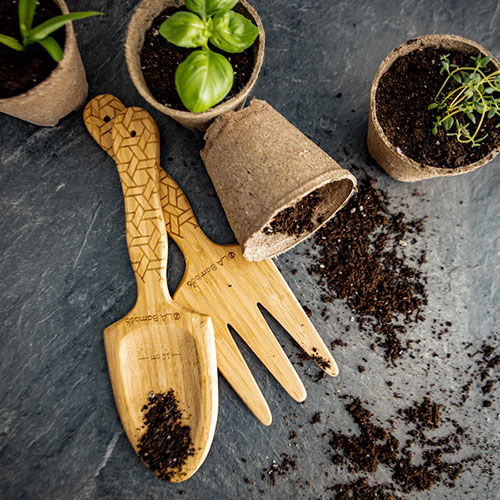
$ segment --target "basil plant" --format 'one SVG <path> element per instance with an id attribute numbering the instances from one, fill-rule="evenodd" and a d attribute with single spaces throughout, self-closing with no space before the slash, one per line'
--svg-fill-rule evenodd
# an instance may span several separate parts
<path id="1" fill-rule="evenodd" d="M 227 53 L 239 53 L 252 46 L 259 33 L 259 28 L 243 16 L 231 10 L 239 0 L 184 0 L 188 11 L 176 12 L 162 23 L 159 32 L 165 39 L 176 46 L 188 48 L 202 48 L 193 52 L 176 68 L 175 79 L 176 89 L 183 104 L 189 111 L 197 113 L 205 111 L 223 100 L 232 87 L 234 79 L 233 69 L 227 58 L 209 48 L 207 42 Z"/>
<path id="2" fill-rule="evenodd" d="M 102 14 L 98 12 L 75 12 L 66 14 L 62 14 L 49 19 L 35 27 L 32 27 L 33 20 L 38 2 L 35 0 L 19 0 L 18 7 L 18 16 L 20 40 L 0 33 L 0 43 L 18 51 L 24 51 L 32 44 L 37 43 L 45 49 L 55 62 L 59 62 L 63 57 L 63 50 L 54 38 L 49 36 L 54 32 L 66 24 L 71 21 Z"/>

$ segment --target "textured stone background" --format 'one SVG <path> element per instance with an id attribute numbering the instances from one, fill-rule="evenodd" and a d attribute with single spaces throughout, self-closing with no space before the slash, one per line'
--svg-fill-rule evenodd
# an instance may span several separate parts
<path id="1" fill-rule="evenodd" d="M 404 206 L 409 215 L 429 215 L 423 245 L 428 253 L 429 299 L 426 317 L 453 321 L 452 333 L 440 340 L 431 336 L 428 323 L 411 328 L 411 338 L 420 339 L 423 359 L 406 358 L 388 370 L 380 352 L 370 352 L 369 341 L 354 325 L 348 335 L 342 332 L 351 314 L 341 302 L 328 306 L 333 319 L 325 323 L 319 315 L 320 289 L 306 271 L 310 259 L 303 254 L 313 245 L 309 240 L 276 261 L 299 300 L 313 311 L 312 319 L 327 344 L 342 335 L 349 347 L 334 351 L 342 374 L 317 384 L 303 376 L 309 398 L 301 406 L 290 399 L 245 346 L 241 347 L 269 403 L 275 420 L 269 429 L 260 425 L 221 378 L 218 428 L 210 455 L 196 476 L 182 485 L 164 484 L 140 464 L 125 436 L 115 408 L 105 361 L 102 330 L 130 310 L 135 300 L 135 284 L 126 249 L 121 188 L 113 165 L 87 134 L 79 111 L 62 120 L 58 128 L 39 128 L 4 115 L 0 116 L 0 211 L 1 335 L 0 393 L 0 497 L 8 499 L 102 499 L 174 498 L 226 500 L 254 498 L 262 488 L 266 499 L 327 499 L 332 495 L 324 489 L 347 477 L 328 461 L 327 441 L 318 436 L 328 428 L 347 431 L 353 427 L 339 394 L 355 394 L 372 401 L 370 408 L 381 417 L 392 415 L 400 405 L 422 397 L 432 384 L 458 392 L 457 371 L 468 364 L 461 343 L 468 340 L 478 345 L 490 334 L 498 333 L 499 307 L 500 196 L 499 159 L 470 175 L 409 185 L 395 182 L 378 169 L 367 167 L 391 196 L 395 207 Z M 367 165 L 365 141 L 370 83 L 379 63 L 390 50 L 412 36 L 439 32 L 456 33 L 475 40 L 500 56 L 500 3 L 494 0 L 471 1 L 319 0 L 252 0 L 264 22 L 267 38 L 265 64 L 253 94 L 268 101 L 345 167 Z M 90 97 L 104 92 L 113 93 L 128 105 L 143 105 L 157 119 L 162 135 L 162 163 L 184 189 L 205 232 L 218 243 L 233 242 L 233 236 L 199 156 L 204 140 L 148 107 L 134 89 L 127 73 L 123 53 L 126 25 L 138 0 L 67 0 L 71 10 L 99 9 L 107 14 L 106 18 L 81 21 L 75 26 L 90 86 Z M 489 443 L 491 454 L 499 454 L 500 408 L 492 393 L 493 407 L 481 410 L 482 397 L 475 388 L 466 408 L 456 410 L 453 416 L 470 428 L 475 438 Z M 411 498 L 461 498 L 468 489 L 471 497 L 482 500 L 499 498 L 500 470 L 491 478 L 479 475 L 479 468 L 461 476 L 454 491 L 439 487 Z M 293 429 L 299 431 L 298 470 L 272 488 L 260 479 L 261 471 L 288 450 L 288 433 Z M 177 249 L 171 248 L 169 278 L 173 290 L 183 274 L 183 260 Z M 284 331 L 272 323 L 277 336 L 289 353 L 295 352 Z M 405 396 L 402 403 L 387 390 L 387 379 Z M 313 426 L 308 422 L 319 409 L 325 412 L 324 422 Z M 422 202 L 408 196 L 416 187 L 429 202 Z M 365 356 L 367 371 L 360 376 L 356 368 Z M 389 480 L 388 474 L 381 470 L 379 480 Z"/>

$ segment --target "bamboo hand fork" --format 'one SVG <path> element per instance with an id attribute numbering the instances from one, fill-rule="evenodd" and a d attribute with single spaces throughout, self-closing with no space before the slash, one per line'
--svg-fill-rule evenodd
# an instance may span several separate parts
<path id="1" fill-rule="evenodd" d="M 178 185 L 164 170 L 160 168 L 160 194 L 167 231 L 183 252 L 186 262 L 186 272 L 174 296 L 174 300 L 187 306 L 191 305 L 210 314 L 214 323 L 218 367 L 221 373 L 257 418 L 266 425 L 271 424 L 272 416 L 266 401 L 228 329 L 228 323 L 232 326 L 290 395 L 298 401 L 305 400 L 306 393 L 303 385 L 278 342 L 259 311 L 257 304 L 263 305 L 287 330 L 298 344 L 329 374 L 335 376 L 338 372 L 334 359 L 278 270 L 271 260 L 250 262 L 243 258 L 240 245 L 218 245 L 205 236 L 198 224 L 186 197 Z M 126 108 L 115 96 L 105 94 L 95 97 L 85 107 L 84 120 L 89 133 L 108 154 L 113 157 L 110 133 L 114 117 Z"/>
<path id="2" fill-rule="evenodd" d="M 168 243 L 161 207 L 158 181 L 159 135 L 155 122 L 147 112 L 139 108 L 129 108 L 116 116 L 112 132 L 114 153 L 123 190 L 126 218 L 126 232 L 130 258 L 137 282 L 137 301 L 133 309 L 123 318 L 105 329 L 104 338 L 107 361 L 115 399 L 119 414 L 127 435 L 136 452 L 143 431 L 143 409 L 151 393 L 166 393 L 173 390 L 182 414 L 182 425 L 190 426 L 193 451 L 181 468 L 154 472 L 166 474 L 172 482 L 182 481 L 193 475 L 203 462 L 209 450 L 215 430 L 218 406 L 216 357 L 212 322 L 208 316 L 195 313 L 173 302 L 168 293 L 166 277 Z"/>

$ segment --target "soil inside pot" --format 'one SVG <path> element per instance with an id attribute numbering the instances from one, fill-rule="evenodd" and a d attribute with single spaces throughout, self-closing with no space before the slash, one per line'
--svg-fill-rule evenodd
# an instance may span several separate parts
<path id="1" fill-rule="evenodd" d="M 288 207 L 277 214 L 272 220 L 262 231 L 267 234 L 282 233 L 291 236 L 298 236 L 312 231 L 320 224 L 324 221 L 324 216 L 314 217 L 314 213 L 324 198 L 324 195 L 331 189 L 331 185 L 326 185 L 312 192 L 297 202 L 294 206 Z"/>
<path id="2" fill-rule="evenodd" d="M 0 43 L 0 98 L 8 98 L 22 94 L 45 80 L 58 65 L 40 45 L 36 43 L 23 52 L 17 51 Z M 19 31 L 18 14 L 18 0 L 4 1 L 0 2 L 0 33 L 20 40 L 21 36 Z M 39 0 L 32 26 L 36 26 L 49 19 L 61 14 L 59 7 L 51 0 Z M 51 35 L 59 44 L 64 51 L 65 41 L 65 28 L 64 26 Z"/>
<path id="3" fill-rule="evenodd" d="M 404 154 L 415 161 L 427 166 L 453 168 L 464 166 L 478 161 L 500 145 L 500 128 L 495 128 L 500 122 L 499 116 L 486 120 L 480 130 L 480 136 L 488 134 L 487 138 L 476 147 L 461 143 L 440 126 L 437 136 L 431 133 L 436 114 L 426 109 L 438 92 L 446 77 L 440 73 L 441 65 L 440 56 L 448 54 L 450 62 L 462 66 L 470 66 L 474 63 L 470 59 L 471 54 L 432 48 L 427 48 L 414 51 L 396 60 L 380 80 L 376 96 L 377 107 L 376 111 L 378 120 L 390 142 L 401 149 Z M 494 69 L 490 62 L 485 73 L 491 73 Z M 453 82 L 447 88 L 451 90 L 458 85 Z"/>
<path id="4" fill-rule="evenodd" d="M 160 25 L 175 12 L 188 10 L 184 7 L 169 7 L 160 13 L 154 20 L 151 26 L 146 32 L 144 44 L 141 53 L 141 65 L 145 81 L 153 96 L 162 104 L 174 109 L 187 111 L 180 99 L 175 86 L 175 72 L 179 64 L 186 59 L 188 55 L 196 49 L 178 47 L 166 40 L 159 32 Z M 233 86 L 228 94 L 221 102 L 226 101 L 240 92 L 250 79 L 254 66 L 254 50 L 255 44 L 241 53 L 232 54 L 222 51 L 209 43 L 210 49 L 225 56 L 231 64 L 234 70 L 234 81 Z M 234 10 L 245 16 L 245 11 L 237 6 Z"/>
<path id="5" fill-rule="evenodd" d="M 144 424 L 147 428 L 138 443 L 139 457 L 160 479 L 170 480 L 174 472 L 181 471 L 186 461 L 195 451 L 192 444 L 191 430 L 189 426 L 182 424 L 182 413 L 173 390 L 165 394 L 150 394 L 148 402 L 144 407 Z"/>

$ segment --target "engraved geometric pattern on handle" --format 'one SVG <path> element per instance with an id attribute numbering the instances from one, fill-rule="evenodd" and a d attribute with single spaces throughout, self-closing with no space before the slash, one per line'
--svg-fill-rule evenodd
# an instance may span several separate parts
<path id="1" fill-rule="evenodd" d="M 124 105 L 112 95 L 106 94 L 92 99 L 87 105 L 84 111 L 84 121 L 92 137 L 99 138 L 99 143 L 110 156 L 114 158 L 111 135 L 114 117 L 124 110 Z"/>
<path id="2" fill-rule="evenodd" d="M 166 268 L 167 244 L 165 229 L 158 190 L 159 184 L 158 158 L 159 140 L 156 126 L 147 112 L 130 109 L 125 113 L 119 115 L 114 123 L 115 134 L 113 140 L 114 149 L 119 152 L 116 156 L 117 166 L 123 188 L 129 253 L 134 272 L 145 282 L 147 278 L 154 276 L 160 281 Z"/>
<path id="3" fill-rule="evenodd" d="M 160 169 L 160 187 L 161 201 L 163 208 L 163 214 L 165 221 L 167 232 L 177 236 L 183 238 L 181 229 L 183 225 L 188 224 L 195 229 L 199 227 L 190 205 L 184 193 L 174 180 L 162 169 Z"/>

